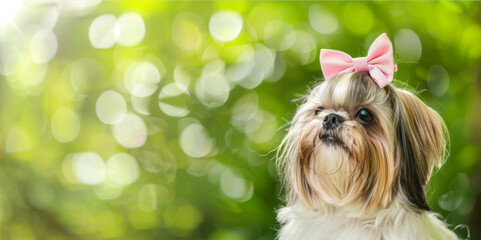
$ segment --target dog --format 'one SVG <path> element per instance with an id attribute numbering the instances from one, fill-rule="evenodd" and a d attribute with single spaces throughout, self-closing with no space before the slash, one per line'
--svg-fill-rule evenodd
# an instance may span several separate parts
<path id="1" fill-rule="evenodd" d="M 446 158 L 446 146 L 448 142 L 448 133 L 444 122 L 438 113 L 429 107 L 410 91 L 395 87 L 391 82 L 397 67 L 393 59 L 392 44 L 386 34 L 381 34 L 371 46 L 367 57 L 353 59 L 343 52 L 323 49 L 320 57 L 321 67 L 325 80 L 313 88 L 298 108 L 278 149 L 277 162 L 286 194 L 286 206 L 278 210 L 277 218 L 281 225 L 278 235 L 279 240 L 350 240 L 380 240 L 459 239 L 428 207 L 425 195 L 428 182 L 435 168 L 440 168 Z"/>

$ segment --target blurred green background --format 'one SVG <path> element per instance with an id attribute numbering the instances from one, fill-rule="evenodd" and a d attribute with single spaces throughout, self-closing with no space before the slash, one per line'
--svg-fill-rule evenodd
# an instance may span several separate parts
<path id="1" fill-rule="evenodd" d="M 452 227 L 463 224 L 469 228 L 472 239 L 481 239 L 481 100 L 479 96 L 481 89 L 481 6 L 479 2 L 384 2 L 273 2 L 161 1 L 29 0 L 20 1 L 0 0 L 0 239 L 200 239 L 218 240 L 273 239 L 277 228 L 274 211 L 282 205 L 278 178 L 273 161 L 275 149 L 285 133 L 283 126 L 293 115 L 297 104 L 290 102 L 322 78 L 318 58 L 320 48 L 338 49 L 357 57 L 365 54 L 372 41 L 385 31 L 393 42 L 399 70 L 394 78 L 421 92 L 422 99 L 442 115 L 450 131 L 451 139 L 450 157 L 442 169 L 435 174 L 430 183 L 428 197 L 430 205 Z M 467 237 L 466 228 L 461 227 L 455 231 L 462 237 Z"/>

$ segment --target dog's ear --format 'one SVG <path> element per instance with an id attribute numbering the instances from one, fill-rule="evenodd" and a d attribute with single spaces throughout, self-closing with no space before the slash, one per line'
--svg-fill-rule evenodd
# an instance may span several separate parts
<path id="1" fill-rule="evenodd" d="M 447 140 L 447 133 L 445 124 L 439 114 L 423 103 L 420 99 L 410 92 L 396 89 L 395 106 L 394 114 L 397 142 L 395 152 L 398 163 L 398 187 L 402 191 L 410 204 L 418 210 L 430 210 L 425 198 L 426 187 L 434 167 L 440 167 L 443 163 Z"/>

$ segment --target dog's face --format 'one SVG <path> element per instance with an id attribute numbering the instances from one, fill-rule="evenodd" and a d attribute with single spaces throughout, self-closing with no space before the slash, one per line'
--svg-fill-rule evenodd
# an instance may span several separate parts
<path id="1" fill-rule="evenodd" d="M 284 173 L 290 202 L 300 201 L 309 208 L 316 209 L 325 204 L 347 207 L 360 207 L 364 210 L 376 210 L 388 206 L 394 198 L 398 197 L 417 210 L 429 210 L 425 198 L 425 188 L 434 166 L 441 166 L 445 144 L 445 126 L 439 115 L 408 91 L 398 89 L 390 85 L 380 89 L 366 72 L 339 75 L 317 85 L 306 98 L 304 103 L 298 108 L 280 148 L 280 165 Z"/>

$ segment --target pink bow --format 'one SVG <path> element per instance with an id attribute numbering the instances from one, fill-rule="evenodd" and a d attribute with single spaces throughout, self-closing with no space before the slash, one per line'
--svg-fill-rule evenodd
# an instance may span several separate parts
<path id="1" fill-rule="evenodd" d="M 393 79 L 394 72 L 397 72 L 397 65 L 394 64 L 392 43 L 391 42 L 385 33 L 384 33 L 377 37 L 369 48 L 367 57 L 352 58 L 350 55 L 340 51 L 327 49 L 321 49 L 320 56 L 320 62 L 322 71 L 325 78 L 328 79 L 337 74 L 342 73 L 346 73 L 362 71 L 368 72 L 373 80 L 382 88 L 390 83 Z"/>

